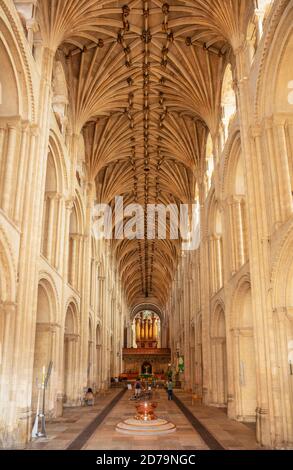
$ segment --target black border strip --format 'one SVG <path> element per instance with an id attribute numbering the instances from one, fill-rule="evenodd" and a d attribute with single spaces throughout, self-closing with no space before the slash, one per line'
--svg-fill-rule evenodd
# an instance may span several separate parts
<path id="1" fill-rule="evenodd" d="M 102 422 L 110 412 L 114 406 L 118 403 L 125 393 L 127 389 L 125 388 L 115 396 L 112 400 L 93 420 L 71 443 L 65 450 L 81 450 L 82 448 L 87 442 L 96 430 L 97 428 Z"/>
<path id="2" fill-rule="evenodd" d="M 226 450 L 217 440 L 207 429 L 193 414 L 185 404 L 173 393 L 173 400 L 178 407 L 186 417 L 193 427 L 197 432 L 203 440 L 210 450 Z"/>

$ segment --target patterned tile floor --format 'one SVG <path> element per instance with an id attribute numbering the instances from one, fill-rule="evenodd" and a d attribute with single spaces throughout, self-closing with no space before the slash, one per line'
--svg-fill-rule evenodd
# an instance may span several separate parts
<path id="1" fill-rule="evenodd" d="M 105 396 L 98 397 L 94 406 L 92 407 L 87 407 L 65 408 L 64 411 L 63 416 L 52 421 L 46 422 L 47 439 L 40 438 L 28 444 L 26 448 L 28 450 L 66 450 L 67 448 L 76 438 L 96 417 L 113 399 L 122 390 L 118 389 L 112 389 L 107 392 Z"/>
<path id="2" fill-rule="evenodd" d="M 217 440 L 226 450 L 260 450 L 255 437 L 255 425 L 251 423 L 247 424 L 228 419 L 228 418 L 224 410 L 212 407 L 204 406 L 197 402 L 192 405 L 191 395 L 185 392 L 179 390 L 175 392 L 177 396 L 182 402 Z"/>
<path id="3" fill-rule="evenodd" d="M 163 436 L 145 437 L 122 435 L 115 431 L 115 426 L 121 421 L 134 415 L 135 409 L 133 402 L 129 400 L 132 392 L 127 391 L 99 425 L 83 446 L 82 450 L 209 450 L 208 446 L 174 402 L 168 401 L 165 391 L 159 391 L 154 398 L 159 404 L 156 414 L 176 424 L 177 430 L 174 434 Z M 99 397 L 94 407 L 71 408 L 64 411 L 64 416 L 47 424 L 48 439 L 40 439 L 29 444 L 25 449 L 30 450 L 66 450 L 75 439 L 87 429 L 89 425 L 116 396 L 121 390 L 110 390 L 105 397 Z M 248 426 L 228 419 L 224 411 L 198 404 L 191 405 L 191 394 L 176 390 L 176 394 L 182 402 L 206 428 L 225 449 L 238 450 L 259 449 L 255 440 L 255 432 L 252 426 Z"/>
<path id="4" fill-rule="evenodd" d="M 171 435 L 150 437 L 148 436 L 137 436 L 121 435 L 115 431 L 116 424 L 123 420 L 133 416 L 136 410 L 134 404 L 129 399 L 132 393 L 128 391 L 113 409 L 106 419 L 89 440 L 83 449 L 86 450 L 150 450 L 208 450 L 208 446 L 204 442 L 185 417 L 180 411 L 174 402 L 168 401 L 165 391 L 159 391 L 154 398 L 159 404 L 156 413 L 159 417 L 165 418 L 174 423 L 177 427 L 177 431 Z"/>

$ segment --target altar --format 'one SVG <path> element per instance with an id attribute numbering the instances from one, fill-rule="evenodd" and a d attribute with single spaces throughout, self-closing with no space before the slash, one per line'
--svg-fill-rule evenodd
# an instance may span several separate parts
<path id="1" fill-rule="evenodd" d="M 171 350 L 167 348 L 124 348 L 123 351 L 124 373 L 128 380 L 134 379 L 140 375 L 152 375 L 158 379 L 162 379 L 166 378 L 166 374 L 168 369 L 168 365 L 171 360 Z"/>
<path id="2" fill-rule="evenodd" d="M 134 380 L 139 376 L 145 376 L 149 375 L 161 380 L 166 379 L 166 373 L 168 369 L 168 365 L 171 361 L 171 349 L 161 347 L 161 323 L 160 318 L 156 313 L 146 310 L 138 313 L 134 318 L 132 325 L 133 338 L 132 347 L 123 349 L 123 376 L 129 380 Z"/>

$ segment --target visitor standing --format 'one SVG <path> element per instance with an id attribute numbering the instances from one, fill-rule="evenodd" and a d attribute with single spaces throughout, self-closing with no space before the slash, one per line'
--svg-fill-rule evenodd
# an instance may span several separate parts
<path id="1" fill-rule="evenodd" d="M 141 388 L 142 388 L 140 379 L 137 379 L 137 380 L 135 384 L 135 397 L 138 398 L 139 398 L 139 397 L 141 393 Z"/>
<path id="2" fill-rule="evenodd" d="M 167 384 L 168 398 L 169 401 L 173 399 L 173 384 L 172 380 L 169 379 Z"/>

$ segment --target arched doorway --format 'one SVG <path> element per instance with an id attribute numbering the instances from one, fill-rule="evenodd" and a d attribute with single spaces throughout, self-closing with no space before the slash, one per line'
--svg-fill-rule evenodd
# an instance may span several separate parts
<path id="1" fill-rule="evenodd" d="M 235 328 L 233 329 L 234 353 L 233 355 L 234 359 L 235 378 L 236 388 L 235 392 L 236 398 L 236 419 L 248 422 L 256 422 L 256 416 L 257 399 L 255 349 L 254 344 L 254 335 L 252 311 L 252 302 L 250 285 L 247 281 L 238 291 L 234 303 L 234 314 L 236 319 Z"/>
<path id="2" fill-rule="evenodd" d="M 226 329 L 225 314 L 221 304 L 216 307 L 212 321 L 212 326 L 211 349 L 212 355 L 211 359 L 212 363 L 212 404 L 219 407 L 227 407 L 227 363 L 226 340 Z"/>
<path id="3" fill-rule="evenodd" d="M 38 289 L 37 312 L 34 353 L 33 375 L 32 392 L 32 408 L 34 412 L 37 406 L 38 392 L 41 385 L 44 372 L 47 372 L 50 361 L 53 361 L 53 338 L 52 319 L 53 311 L 55 306 L 52 300 L 52 290 L 50 284 L 45 280 L 41 280 Z M 54 399 L 50 400 L 52 380 L 50 380 L 48 384 L 48 389 L 46 393 L 46 407 L 47 413 L 54 408 Z M 57 367 L 55 363 L 53 367 Z"/>
<path id="4" fill-rule="evenodd" d="M 0 228 L 0 441 L 3 442 L 6 432 L 5 418 L 12 409 L 12 403 L 7 398 L 15 388 L 13 385 L 13 378 L 11 372 L 11 366 L 15 352 L 15 344 L 14 340 L 15 326 L 15 321 L 17 321 L 15 297 L 16 283 L 13 258 L 8 245 L 5 239 L 5 235 Z"/>
<path id="5" fill-rule="evenodd" d="M 279 385 L 279 392 L 277 396 L 277 402 L 281 411 L 281 419 L 282 427 L 278 424 L 279 438 L 280 446 L 289 443 L 289 447 L 293 441 L 293 234 L 291 231 L 290 236 L 282 248 L 274 275 L 273 284 L 274 331 L 274 339 L 276 347 L 276 361 L 279 365 L 277 378 Z"/>
<path id="6" fill-rule="evenodd" d="M 221 98 L 222 116 L 222 146 L 224 146 L 228 136 L 228 131 L 230 122 L 232 118 L 236 111 L 236 98 L 235 93 L 233 87 L 233 80 L 232 69 L 231 64 L 228 64 L 225 71 L 223 79 L 222 88 Z"/>
<path id="7" fill-rule="evenodd" d="M 67 309 L 66 317 L 65 321 L 64 338 L 64 405 L 71 406 L 76 404 L 77 397 L 76 388 L 76 375 L 78 367 L 77 349 L 78 343 L 78 333 L 77 321 L 76 308 L 75 304 L 71 302 Z"/>

